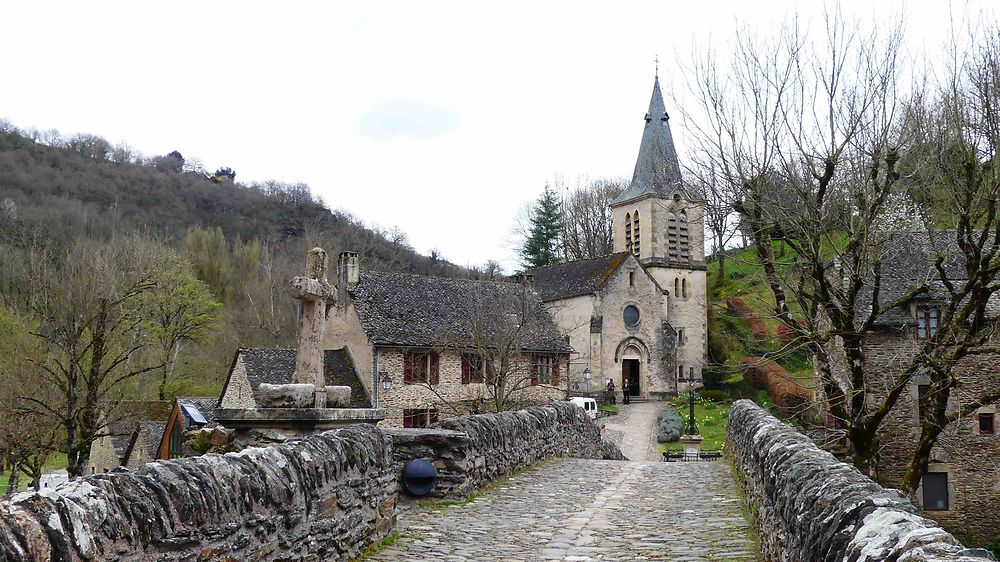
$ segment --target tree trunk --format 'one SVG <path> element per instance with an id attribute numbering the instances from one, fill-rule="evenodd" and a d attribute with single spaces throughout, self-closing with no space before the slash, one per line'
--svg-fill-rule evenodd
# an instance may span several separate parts
<path id="1" fill-rule="evenodd" d="M 718 275 L 715 281 L 716 286 L 721 286 L 725 278 L 725 251 L 718 253 L 718 258 L 719 266 Z"/>
<path id="2" fill-rule="evenodd" d="M 862 473 L 877 481 L 877 455 L 879 447 L 879 443 L 875 431 L 857 428 L 851 428 L 848 432 L 848 437 L 851 445 L 852 455 L 852 464 Z"/>
<path id="3" fill-rule="evenodd" d="M 8 479 L 7 496 L 16 493 L 19 485 L 20 471 L 20 462 L 15 461 L 10 464 L 11 470 Z"/>

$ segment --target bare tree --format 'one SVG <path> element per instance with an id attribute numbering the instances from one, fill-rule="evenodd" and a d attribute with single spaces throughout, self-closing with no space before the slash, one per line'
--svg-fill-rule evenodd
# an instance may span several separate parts
<path id="1" fill-rule="evenodd" d="M 147 342 L 139 327 L 143 321 L 142 300 L 154 287 L 154 276 L 138 245 L 127 241 L 106 246 L 82 238 L 68 249 L 57 264 L 49 263 L 39 268 L 33 283 L 34 295 L 33 310 L 40 324 L 36 334 L 47 352 L 46 359 L 38 365 L 42 380 L 57 391 L 58 400 L 44 400 L 29 394 L 22 395 L 31 413 L 56 419 L 62 426 L 69 471 L 71 478 L 82 474 L 88 462 L 91 444 L 104 435 L 124 391 L 124 384 L 143 373 L 157 369 L 161 365 L 144 365 L 137 360 Z"/>
<path id="2" fill-rule="evenodd" d="M 611 203 L 629 184 L 624 178 L 601 178 L 580 184 L 566 195 L 563 204 L 563 231 L 562 238 L 566 260 L 586 259 L 610 254 L 613 250 Z"/>

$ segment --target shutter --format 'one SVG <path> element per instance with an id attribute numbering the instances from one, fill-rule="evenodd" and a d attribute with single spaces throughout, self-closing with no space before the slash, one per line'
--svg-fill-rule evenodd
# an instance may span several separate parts
<path id="1" fill-rule="evenodd" d="M 557 386 L 559 385 L 559 374 L 560 376 L 559 362 L 560 358 L 559 355 L 552 355 L 551 380 L 551 384 Z"/>
<path id="2" fill-rule="evenodd" d="M 436 352 L 431 352 L 429 356 L 429 370 L 428 379 L 430 384 L 433 385 L 439 384 L 439 354 Z"/>
<path id="3" fill-rule="evenodd" d="M 462 354 L 461 359 L 461 384 L 469 384 L 471 381 L 471 357 L 467 354 Z"/>
<path id="4" fill-rule="evenodd" d="M 414 366 L 414 357 L 412 353 L 406 352 L 404 355 L 404 364 L 403 368 L 404 372 L 403 379 L 404 384 L 413 384 L 414 382 L 413 378 Z"/>
<path id="5" fill-rule="evenodd" d="M 531 376 L 530 385 L 537 385 L 539 381 L 538 380 L 538 369 L 539 371 L 538 356 L 536 355 L 532 355 L 531 360 Z"/>

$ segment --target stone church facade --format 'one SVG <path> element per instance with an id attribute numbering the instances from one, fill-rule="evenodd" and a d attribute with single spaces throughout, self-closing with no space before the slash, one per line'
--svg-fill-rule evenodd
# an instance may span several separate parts
<path id="1" fill-rule="evenodd" d="M 580 260 L 527 271 L 561 330 L 569 334 L 570 344 L 576 351 L 570 366 L 571 386 L 582 392 L 599 392 L 610 378 L 619 390 L 628 379 L 634 396 L 655 397 L 671 396 L 686 385 L 681 379 L 700 379 L 707 348 L 707 288 L 704 249 L 703 201 L 684 187 L 658 77 L 654 84 L 632 180 L 628 188 L 612 202 L 614 254 L 589 260 Z M 583 374 L 589 368 L 589 380 Z"/>

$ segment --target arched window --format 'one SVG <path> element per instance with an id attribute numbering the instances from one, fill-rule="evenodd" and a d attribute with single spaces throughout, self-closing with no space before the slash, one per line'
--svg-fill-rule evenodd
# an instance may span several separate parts
<path id="1" fill-rule="evenodd" d="M 626 213 L 624 222 L 625 244 L 625 251 L 631 252 L 632 250 L 631 217 L 631 213 Z"/>
<path id="2" fill-rule="evenodd" d="M 681 292 L 682 298 L 687 298 L 688 295 L 687 292 L 686 278 L 681 280 Z"/>
<path id="3" fill-rule="evenodd" d="M 668 214 L 667 229 L 668 251 L 668 257 L 671 259 L 678 259 L 678 246 L 677 223 L 677 217 L 673 211 L 669 211 Z"/>
<path id="4" fill-rule="evenodd" d="M 680 211 L 678 218 L 678 249 L 680 259 L 686 261 L 689 257 L 689 240 L 688 223 L 686 211 Z"/>
<path id="5" fill-rule="evenodd" d="M 674 295 L 675 297 L 679 297 L 680 293 L 679 288 L 679 279 L 675 277 L 674 282 Z"/>
<path id="6" fill-rule="evenodd" d="M 640 252 L 640 235 L 639 216 L 639 212 L 635 211 L 633 216 L 632 231 L 632 243 L 633 253 L 637 258 Z"/>

